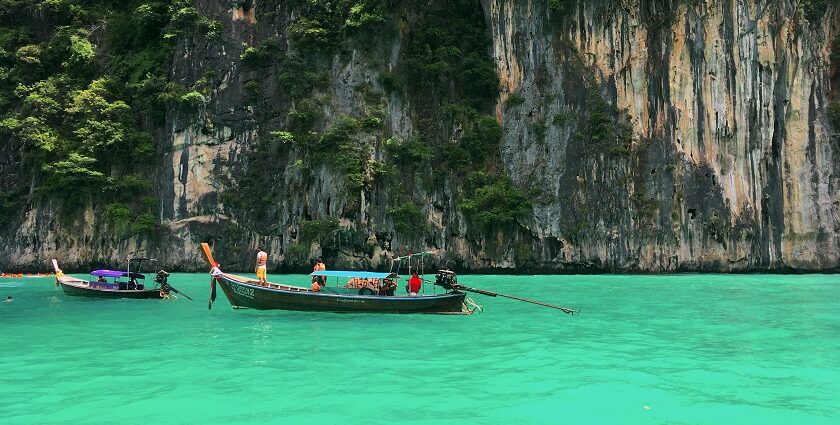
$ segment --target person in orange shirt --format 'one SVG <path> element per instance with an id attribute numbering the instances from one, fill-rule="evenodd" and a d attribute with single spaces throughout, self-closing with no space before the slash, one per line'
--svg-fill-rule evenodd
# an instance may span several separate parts
<path id="1" fill-rule="evenodd" d="M 267 267 L 267 253 L 264 251 L 262 246 L 258 246 L 257 250 L 255 270 L 260 285 L 263 286 L 267 285 L 266 275 L 267 273 L 266 269 Z"/>

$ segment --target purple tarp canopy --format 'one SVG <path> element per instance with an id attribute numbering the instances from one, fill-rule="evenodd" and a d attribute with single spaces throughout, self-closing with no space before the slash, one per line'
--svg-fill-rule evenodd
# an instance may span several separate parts
<path id="1" fill-rule="evenodd" d="M 138 273 L 122 271 L 110 270 L 105 269 L 101 270 L 96 270 L 91 272 L 90 275 L 100 277 L 109 277 L 113 278 L 122 277 L 130 277 L 142 279 L 146 277 L 143 275 Z"/>

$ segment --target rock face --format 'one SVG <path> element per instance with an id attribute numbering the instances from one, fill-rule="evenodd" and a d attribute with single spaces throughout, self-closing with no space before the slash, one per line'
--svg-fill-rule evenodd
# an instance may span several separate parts
<path id="1" fill-rule="evenodd" d="M 526 100 L 517 108 L 498 108 L 505 132 L 502 150 L 506 165 L 518 183 L 535 177 L 526 172 L 538 168 L 540 183 L 558 198 L 537 208 L 534 225 L 540 237 L 563 236 L 562 219 L 577 208 L 575 204 L 606 189 L 619 197 L 618 204 L 596 202 L 594 207 L 609 206 L 614 211 L 592 210 L 584 219 L 592 236 L 583 244 L 564 244 L 561 260 L 576 263 L 591 262 L 607 268 L 653 270 L 739 270 L 794 269 L 817 270 L 836 267 L 838 259 L 838 215 L 837 142 L 826 116 L 831 88 L 831 42 L 837 34 L 833 13 L 819 27 L 797 18 L 795 3 L 711 2 L 690 7 L 673 2 L 626 2 L 624 9 L 605 11 L 608 6 L 595 2 L 574 10 L 575 20 L 548 15 L 540 2 L 491 2 L 487 8 L 494 35 L 494 54 L 505 94 L 515 93 Z M 594 68 L 595 78 L 612 103 L 627 114 L 634 133 L 634 158 L 626 162 L 583 161 L 574 152 L 573 128 L 562 124 L 549 127 L 542 146 L 528 126 L 531 122 L 580 111 L 584 102 L 573 97 L 578 74 L 561 63 L 570 63 L 578 53 L 584 66 Z M 634 199 L 652 199 L 652 214 L 633 217 L 628 212 Z M 556 42 L 558 30 L 563 34 L 570 46 Z"/>
<path id="2" fill-rule="evenodd" d="M 245 1 L 195 0 L 198 9 L 224 24 L 221 38 L 210 41 L 199 36 L 182 38 L 173 65 L 172 80 L 186 87 L 206 86 L 200 104 L 187 108 L 172 105 L 167 118 L 168 139 L 160 144 L 155 185 L 160 198 L 160 232 L 156 237 L 119 239 L 102 234 L 93 206 L 66 224 L 53 217 L 50 201 L 34 205 L 23 222 L 0 240 L 5 266 L 38 268 L 54 255 L 73 267 L 116 261 L 134 250 L 162 259 L 164 268 L 202 270 L 198 243 L 211 241 L 224 267 L 248 270 L 255 245 L 264 244 L 276 269 L 304 269 L 308 259 L 323 254 L 331 267 L 389 267 L 388 257 L 410 250 L 432 250 L 457 268 L 480 271 L 812 271 L 836 269 L 840 263 L 840 175 L 836 169 L 840 148 L 828 111 L 838 83 L 831 52 L 840 27 L 836 10 L 830 9 L 819 23 L 805 20 L 798 1 L 763 2 L 598 1 L 488 0 L 474 2 L 486 25 L 486 53 L 494 62 L 500 85 L 494 113 L 503 130 L 497 151 L 503 171 L 531 200 L 531 211 L 518 217 L 514 228 L 477 232 L 460 207 L 456 178 L 375 181 L 377 163 L 387 165 L 386 139 L 408 140 L 431 123 L 417 98 L 388 88 L 384 76 L 398 69 L 417 11 L 425 6 L 407 2 L 386 14 L 396 30 L 360 42 L 352 39 L 330 54 L 314 59 L 321 81 L 307 96 L 319 98 L 317 132 L 340 128 L 343 116 L 363 120 L 374 115 L 371 98 L 381 111 L 381 127 L 356 132 L 353 137 L 365 158 L 359 184 L 354 184 L 343 164 L 312 160 L 277 132 L 294 126 L 294 112 L 302 110 L 303 98 L 292 95 L 282 80 L 288 61 L 246 67 L 247 47 L 274 48 L 282 58 L 294 53 L 288 29 L 308 11 L 281 1 Z M 406 193 L 419 207 L 421 232 L 407 232 L 395 222 L 395 192 Z M 460 141 L 457 124 L 439 136 L 441 140 Z"/>

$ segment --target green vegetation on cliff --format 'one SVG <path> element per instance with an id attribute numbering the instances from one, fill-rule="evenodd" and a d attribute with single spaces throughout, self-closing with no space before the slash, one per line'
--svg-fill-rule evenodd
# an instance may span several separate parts
<path id="1" fill-rule="evenodd" d="M 222 205 L 242 224 L 268 235 L 284 234 L 280 211 L 284 194 L 305 191 L 318 171 L 325 167 L 344 178 L 342 207 L 325 209 L 356 224 L 361 198 L 379 188 L 387 199 L 380 211 L 406 239 L 421 240 L 430 230 L 426 218 L 430 197 L 452 197 L 447 216 L 460 214 L 475 231 L 469 234 L 475 241 L 495 231 L 514 236 L 518 223 L 532 209 L 532 199 L 507 176 L 498 148 L 503 133 L 494 111 L 499 88 L 486 18 L 480 0 L 386 2 L 382 0 L 292 0 L 285 5 L 295 13 L 265 9 L 256 24 L 282 22 L 284 34 L 262 32 L 238 55 L 244 103 L 253 108 L 253 123 L 236 131 L 256 131 L 256 142 L 239 158 L 241 171 L 223 182 Z M 203 134 L 213 134 L 213 121 L 197 112 L 211 104 L 221 76 L 208 66 L 199 79 L 169 81 L 178 40 L 224 43 L 225 30 L 221 22 L 203 15 L 190 0 L 86 0 L 0 1 L 0 133 L 21 157 L 17 178 L 0 180 L 0 222 L 8 221 L 23 203 L 57 198 L 66 209 L 93 204 L 119 236 L 154 232 L 159 213 L 148 165 L 162 149 L 158 142 L 169 137 L 167 114 L 200 126 Z M 583 159 L 632 162 L 630 127 L 588 78 L 581 90 L 590 90 L 586 111 L 568 112 L 528 124 L 538 143 L 544 143 L 551 124 L 575 129 L 571 140 Z M 374 78 L 352 87 L 353 111 L 336 108 L 336 64 L 350 64 L 359 53 Z M 567 195 L 572 210 L 564 220 L 565 236 L 575 240 L 603 200 Z M 304 213 L 292 219 L 300 231 L 299 245 L 315 242 L 337 248 L 339 226 L 311 238 L 314 224 L 333 224 L 332 218 Z M 405 140 L 394 136 L 386 126 L 389 102 L 407 104 L 413 131 Z M 656 210 L 640 190 L 631 203 L 647 223 Z M 605 175 L 593 180 L 580 177 L 580 185 L 603 188 L 626 181 Z M 573 0 L 548 0 L 547 8 L 560 16 L 580 4 Z M 834 0 L 805 1 L 805 15 L 813 16 Z M 659 16 L 675 11 L 681 1 L 650 5 Z M 523 106 L 525 98 L 512 93 L 504 108 Z M 221 3 L 228 7 L 254 7 L 251 1 Z M 831 117 L 840 115 L 832 104 Z M 286 178 L 299 172 L 301 179 Z"/>
<path id="2" fill-rule="evenodd" d="M 383 210 L 405 242 L 423 237 L 430 230 L 424 213 L 428 194 L 403 190 L 420 185 L 430 192 L 440 191 L 449 181 L 458 199 L 455 204 L 477 202 L 501 191 L 514 197 L 518 205 L 498 201 L 491 212 L 472 214 L 470 208 L 457 208 L 475 227 L 490 228 L 499 221 L 506 230 L 531 205 L 505 174 L 498 152 L 502 131 L 493 110 L 500 86 L 489 48 L 490 38 L 480 0 L 416 2 L 389 2 L 374 0 L 336 1 L 297 0 L 289 4 L 295 11 L 287 28 L 288 39 L 278 36 L 256 41 L 239 56 L 245 73 L 245 87 L 284 106 L 275 110 L 263 106 L 257 114 L 259 137 L 255 152 L 247 154 L 243 175 L 234 176 L 224 200 L 225 208 L 251 228 L 272 229 L 280 214 L 274 206 L 282 192 L 306 191 L 311 178 L 325 167 L 344 177 L 344 197 L 335 213 L 355 223 L 361 196 L 372 196 L 374 190 L 387 197 Z M 360 54 L 378 80 L 353 86 L 352 100 L 357 106 L 351 111 L 336 109 L 336 63 L 343 67 L 360 63 L 352 55 Z M 396 101 L 409 105 L 414 132 L 405 139 L 395 137 L 385 125 L 388 103 Z M 269 195 L 263 188 L 277 185 L 276 175 L 299 172 L 302 178 Z M 388 65 L 383 63 L 394 48 L 394 40 L 399 42 L 399 56 Z M 486 170 L 479 185 L 468 183 L 475 170 Z M 276 84 L 279 90 L 267 93 L 262 88 Z M 256 204 L 268 206 L 257 212 L 250 209 Z M 291 171 L 282 167 L 293 162 Z"/>
<path id="3" fill-rule="evenodd" d="M 20 156 L 18 181 L 0 186 L 1 216 L 8 219 L 25 203 L 48 199 L 58 199 L 66 212 L 91 203 L 105 213 L 117 234 L 126 235 L 152 231 L 156 225 L 157 205 L 151 190 L 149 169 L 165 119 L 166 103 L 174 87 L 167 81 L 177 35 L 184 32 L 218 32 L 218 24 L 200 15 L 188 0 L 169 1 L 45 0 L 35 1 L 1 0 L 0 5 L 0 135 Z"/>
<path id="4" fill-rule="evenodd" d="M 495 101 L 499 94 L 499 81 L 489 49 L 490 43 L 486 22 L 480 2 L 476 0 L 458 0 L 445 2 L 434 2 L 413 14 L 403 45 L 396 87 L 402 88 L 417 110 L 415 120 L 419 136 L 391 147 L 390 152 L 395 161 L 412 162 L 415 168 L 428 170 L 434 182 L 450 181 L 457 190 L 458 203 L 467 220 L 476 227 L 489 230 L 509 230 L 519 217 L 530 208 L 530 202 L 505 174 L 500 163 L 499 147 L 502 131 L 494 113 Z M 396 219 L 401 218 L 394 213 L 406 211 L 397 207 L 389 212 Z M 475 170 L 483 170 L 477 179 Z"/>

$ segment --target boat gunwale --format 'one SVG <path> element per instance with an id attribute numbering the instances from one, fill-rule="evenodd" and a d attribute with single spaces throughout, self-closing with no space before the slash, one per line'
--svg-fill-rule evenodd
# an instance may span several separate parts
<path id="1" fill-rule="evenodd" d="M 303 292 L 315 292 L 310 289 L 302 287 L 276 283 L 271 282 L 267 282 L 268 285 L 273 285 L 290 289 L 286 289 L 272 288 L 268 286 L 259 285 L 258 281 L 243 277 L 226 273 L 222 273 L 212 277 L 220 277 L 238 284 L 249 286 L 262 289 L 282 290 L 288 292 L 296 293 Z"/>
<path id="2" fill-rule="evenodd" d="M 292 294 L 299 294 L 311 296 L 341 298 L 355 298 L 372 299 L 395 300 L 411 300 L 415 301 L 419 299 L 437 299 L 451 297 L 460 295 L 461 293 L 457 291 L 440 294 L 411 296 L 395 295 L 393 296 L 383 295 L 337 294 L 318 292 L 303 288 L 293 290 L 289 290 L 276 288 L 272 288 L 248 282 L 242 282 L 231 278 L 225 273 L 217 276 L 229 282 L 262 290 L 267 290 L 272 292 L 276 292 Z M 300 288 L 287 285 L 281 285 L 291 288 Z"/>

